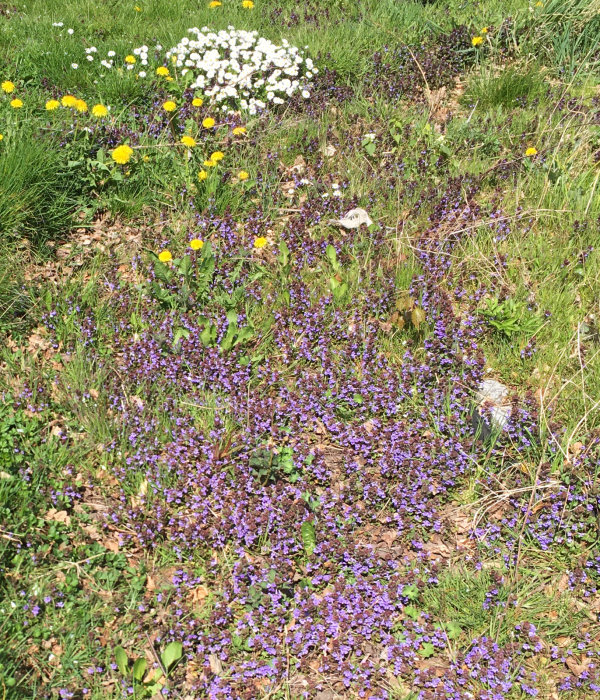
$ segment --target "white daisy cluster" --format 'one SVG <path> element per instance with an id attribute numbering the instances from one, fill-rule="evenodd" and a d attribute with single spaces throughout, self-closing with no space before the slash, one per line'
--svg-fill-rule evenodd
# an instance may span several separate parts
<path id="1" fill-rule="evenodd" d="M 227 30 L 212 32 L 208 27 L 189 29 L 194 38 L 183 37 L 177 45 L 166 53 L 167 62 L 181 69 L 181 75 L 191 74 L 193 78 L 192 88 L 200 91 L 227 112 L 239 109 L 255 114 L 270 104 L 277 105 L 282 104 L 295 93 L 299 93 L 307 100 L 310 96 L 310 80 L 318 71 L 310 58 L 305 57 L 302 51 L 283 40 L 281 46 L 276 45 L 264 38 L 259 37 L 256 31 L 235 30 L 231 25 Z"/>

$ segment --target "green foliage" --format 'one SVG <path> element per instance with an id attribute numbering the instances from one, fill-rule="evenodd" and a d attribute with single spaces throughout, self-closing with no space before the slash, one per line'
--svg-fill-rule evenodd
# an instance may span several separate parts
<path id="1" fill-rule="evenodd" d="M 7 247 L 0 255 L 0 336 L 4 333 L 10 333 L 14 336 L 21 336 L 31 323 L 32 309 L 34 305 L 33 293 L 25 282 L 19 270 L 24 265 L 24 261 L 17 251 Z"/>
<path id="2" fill-rule="evenodd" d="M 314 525 L 312 521 L 305 521 L 301 527 L 301 534 L 304 551 L 309 558 L 313 553 L 316 546 L 316 533 Z"/>
<path id="3" fill-rule="evenodd" d="M 486 307 L 479 310 L 480 315 L 485 318 L 489 325 L 498 333 L 507 338 L 521 334 L 532 335 L 537 332 L 541 325 L 540 319 L 528 312 L 524 304 L 516 302 L 511 298 L 501 301 L 495 298 L 491 298 L 486 301 Z"/>
<path id="4" fill-rule="evenodd" d="M 528 102 L 542 95 L 546 89 L 540 67 L 535 66 L 519 68 L 510 66 L 504 69 L 498 74 L 488 74 L 484 71 L 473 77 L 463 99 L 465 104 L 477 104 L 479 108 L 487 109 L 501 107 L 509 109 L 522 105 L 522 101 Z"/>
<path id="5" fill-rule="evenodd" d="M 341 266 L 337 259 L 337 254 L 333 245 L 329 244 L 326 249 L 326 255 L 334 274 L 329 280 L 329 284 L 333 297 L 336 302 L 342 302 L 348 293 L 348 283 L 343 279 Z"/>
<path id="6" fill-rule="evenodd" d="M 119 671 L 129 682 L 133 683 L 134 690 L 136 697 L 145 698 L 156 697 L 166 685 L 170 674 L 183 656 L 183 647 L 181 642 L 174 641 L 167 644 L 160 656 L 161 668 L 157 671 L 152 671 L 147 674 L 147 660 L 142 656 L 134 660 L 129 658 L 126 651 L 120 646 L 114 648 L 114 657 Z"/>
<path id="7" fill-rule="evenodd" d="M 26 418 L 22 409 L 13 410 L 11 397 L 7 396 L 0 405 L 0 469 L 15 476 L 19 468 L 23 465 L 39 432 L 39 423 L 31 418 Z"/>
<path id="8" fill-rule="evenodd" d="M 215 262 L 211 244 L 207 242 L 193 262 L 191 254 L 186 254 L 179 258 L 173 259 L 170 264 L 160 261 L 156 253 L 148 251 L 154 262 L 154 269 L 155 279 L 148 283 L 149 293 L 166 308 L 173 309 L 189 310 L 202 308 L 208 299 L 215 270 Z"/>
<path id="9" fill-rule="evenodd" d="M 272 483 L 282 480 L 288 481 L 293 484 L 300 479 L 300 474 L 294 462 L 292 447 L 284 446 L 278 451 L 268 448 L 260 448 L 254 451 L 250 458 L 249 464 L 260 480 L 266 483 Z"/>
<path id="10" fill-rule="evenodd" d="M 55 145 L 50 145 L 27 129 L 16 129 L 6 132 L 0 144 L 0 239 L 13 239 L 20 235 L 25 235 L 38 243 L 64 236 L 70 227 L 80 185 L 71 175 L 60 151 Z"/>
<path id="11" fill-rule="evenodd" d="M 595 72 L 600 68 L 600 61 L 598 51 L 600 44 L 600 6 L 596 0 L 547 0 L 529 29 L 531 42 L 541 55 L 551 60 L 556 68 L 570 76 Z"/>

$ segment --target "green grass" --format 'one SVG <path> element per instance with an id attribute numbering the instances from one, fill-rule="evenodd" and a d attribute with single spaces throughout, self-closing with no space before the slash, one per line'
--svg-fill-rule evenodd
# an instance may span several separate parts
<path id="1" fill-rule="evenodd" d="M 58 149 L 47 147 L 32 130 L 13 127 L 8 123 L 4 133 L 2 158 L 0 162 L 0 235 L 6 241 L 18 234 L 27 235 L 37 243 L 60 236 L 69 226 L 75 204 L 76 186 L 70 179 L 63 159 Z"/>

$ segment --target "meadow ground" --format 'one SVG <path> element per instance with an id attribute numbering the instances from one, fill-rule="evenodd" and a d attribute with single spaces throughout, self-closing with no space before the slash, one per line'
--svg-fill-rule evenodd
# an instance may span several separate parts
<path id="1" fill-rule="evenodd" d="M 245 1 L 239 0 L 9 0 L 0 7 L 0 698 L 301 698 L 442 699 L 589 698 L 600 694 L 600 235 L 600 3 L 596 0 L 422 0 Z M 198 67 L 187 42 L 189 27 L 254 31 L 283 49 L 266 48 L 247 95 L 210 96 L 210 82 L 193 84 Z M 475 403 L 484 378 L 505 385 L 510 419 L 501 429 Z M 287 57 L 297 58 L 299 85 L 272 91 L 259 80 Z M 357 206 L 373 221 L 350 229 L 338 222 Z"/>

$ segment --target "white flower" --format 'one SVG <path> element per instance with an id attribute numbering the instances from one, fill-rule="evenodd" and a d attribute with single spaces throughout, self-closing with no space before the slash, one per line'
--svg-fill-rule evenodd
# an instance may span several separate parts
<path id="1" fill-rule="evenodd" d="M 92 62 L 94 59 L 92 55 L 87 55 L 86 58 L 88 61 Z"/>
<path id="2" fill-rule="evenodd" d="M 52 25 L 52 26 L 57 27 L 63 27 L 63 22 L 54 22 Z"/>
<path id="3" fill-rule="evenodd" d="M 265 38 L 259 37 L 256 31 L 235 30 L 231 25 L 227 30 L 212 32 L 207 28 L 193 28 L 188 31 L 191 37 L 185 37 L 165 54 L 166 63 L 174 65 L 192 73 L 191 88 L 203 91 L 208 98 L 230 112 L 242 109 L 254 115 L 268 104 L 279 105 L 296 93 L 304 92 L 305 97 L 310 96 L 303 53 L 284 40 L 279 47 Z"/>
<path id="4" fill-rule="evenodd" d="M 74 30 L 72 28 L 70 28 L 66 30 L 69 35 L 73 35 L 74 34 Z"/>
<path id="5" fill-rule="evenodd" d="M 72 62 L 71 67 L 73 70 L 77 70 L 79 66 L 78 65 L 77 63 L 73 63 Z"/>
<path id="6" fill-rule="evenodd" d="M 146 73 L 145 71 L 141 71 L 138 73 L 139 77 L 144 78 L 145 78 L 147 74 Z"/>

